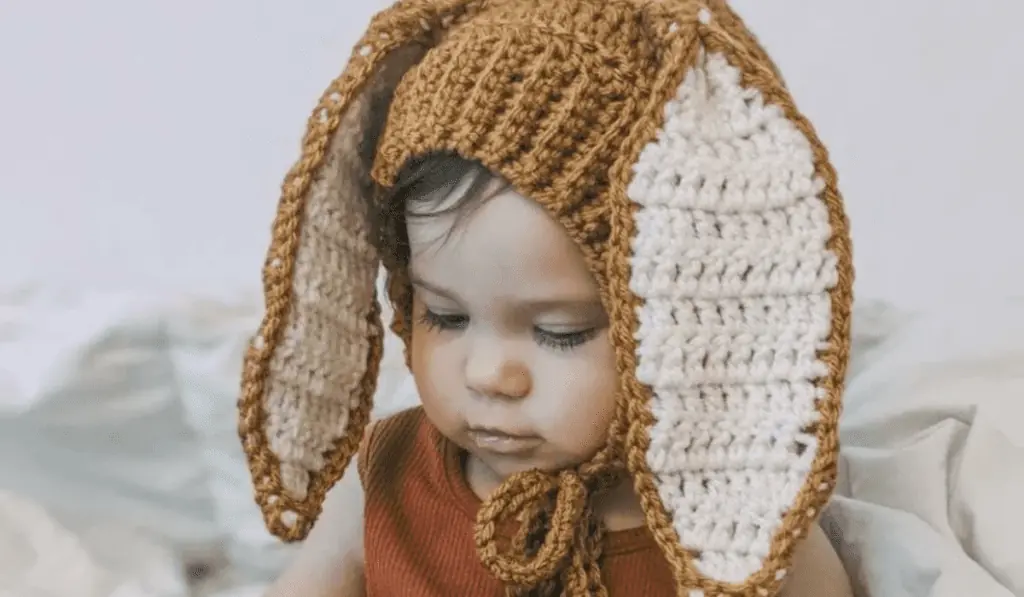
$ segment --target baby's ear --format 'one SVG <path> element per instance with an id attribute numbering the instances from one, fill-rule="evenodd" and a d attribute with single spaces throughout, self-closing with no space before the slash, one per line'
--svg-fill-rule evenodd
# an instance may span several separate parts
<path id="1" fill-rule="evenodd" d="M 245 359 L 239 410 L 239 431 L 248 459 L 256 494 L 269 531 L 288 541 L 304 539 L 319 514 L 328 489 L 338 481 L 358 447 L 371 411 L 382 351 L 383 331 L 376 289 L 379 261 L 371 241 L 367 207 L 375 189 L 371 176 L 375 151 L 395 88 L 409 68 L 416 64 L 446 28 L 464 18 L 476 3 L 465 0 L 422 0 L 401 2 L 375 16 L 369 28 L 354 49 L 346 69 L 327 88 L 308 121 L 301 155 L 284 182 L 263 273 L 266 312 Z"/>

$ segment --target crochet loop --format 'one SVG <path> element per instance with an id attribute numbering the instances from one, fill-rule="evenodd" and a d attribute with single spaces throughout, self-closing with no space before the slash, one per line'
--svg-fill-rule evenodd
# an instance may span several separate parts
<path id="1" fill-rule="evenodd" d="M 516 474 L 506 480 L 482 506 L 477 515 L 476 543 L 483 563 L 497 578 L 512 585 L 533 586 L 555 577 L 568 559 L 573 542 L 575 530 L 580 526 L 589 494 L 585 483 L 576 471 L 563 471 L 557 477 L 535 470 Z M 542 515 L 543 508 L 538 506 L 553 496 L 554 505 L 543 541 L 533 556 L 516 553 L 501 553 L 496 539 L 497 527 L 509 518 L 518 520 L 524 529 L 532 527 L 536 517 Z"/>
<path id="2" fill-rule="evenodd" d="M 594 509 L 595 499 L 625 479 L 622 471 L 610 466 L 586 466 L 576 470 L 563 471 L 556 475 L 535 470 L 516 474 L 505 481 L 480 508 L 477 515 L 476 542 L 482 563 L 497 578 L 506 584 L 508 596 L 569 596 L 607 597 L 607 591 L 602 582 L 599 563 L 605 529 Z M 498 529 L 511 522 L 519 522 L 519 528 L 510 545 L 499 545 Z"/>

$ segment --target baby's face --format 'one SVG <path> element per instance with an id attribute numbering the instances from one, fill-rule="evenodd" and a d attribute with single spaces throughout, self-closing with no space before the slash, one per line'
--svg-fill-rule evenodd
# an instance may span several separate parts
<path id="1" fill-rule="evenodd" d="M 608 319 L 600 301 L 597 285 L 577 247 L 560 226 L 533 202 L 508 189 L 474 208 L 452 228 L 456 216 L 447 214 L 425 218 L 408 218 L 414 300 L 411 365 L 425 413 L 441 432 L 484 464 L 500 480 L 514 473 L 535 468 L 551 471 L 574 466 L 591 458 L 603 445 L 613 416 L 617 382 L 616 365 L 608 334 Z"/>

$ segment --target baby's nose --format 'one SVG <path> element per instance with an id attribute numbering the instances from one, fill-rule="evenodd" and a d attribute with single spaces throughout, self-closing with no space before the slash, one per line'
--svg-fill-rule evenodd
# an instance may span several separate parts
<path id="1" fill-rule="evenodd" d="M 479 395 L 504 399 L 521 399 L 527 397 L 532 389 L 532 379 L 528 369 L 524 363 L 508 354 L 500 345 L 475 348 L 468 355 L 465 371 L 466 385 L 470 390 Z"/>

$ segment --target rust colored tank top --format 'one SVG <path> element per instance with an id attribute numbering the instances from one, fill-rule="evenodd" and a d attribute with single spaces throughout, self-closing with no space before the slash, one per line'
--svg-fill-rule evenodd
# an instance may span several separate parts
<path id="1" fill-rule="evenodd" d="M 436 431 L 418 407 L 377 422 L 363 444 L 358 465 L 366 497 L 365 518 L 365 572 L 367 597 L 505 597 L 504 588 L 479 561 L 473 538 L 475 514 L 481 502 L 463 479 L 461 451 Z M 604 581 L 611 597 L 675 597 L 670 568 L 646 528 L 608 533 L 601 563 Z"/>

